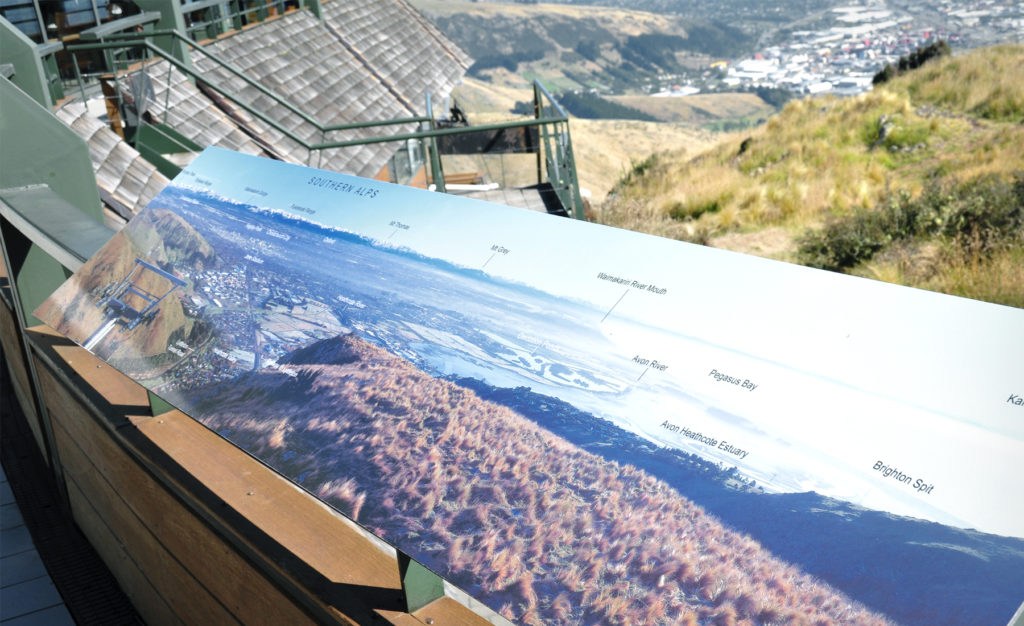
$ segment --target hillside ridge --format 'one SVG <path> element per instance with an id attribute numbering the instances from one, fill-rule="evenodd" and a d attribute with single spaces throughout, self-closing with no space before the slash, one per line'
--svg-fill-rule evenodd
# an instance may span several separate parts
<path id="1" fill-rule="evenodd" d="M 814 247 L 854 248 L 851 264 L 837 269 L 863 276 L 1021 307 L 1024 303 L 1024 246 L 1018 226 L 1024 212 L 1022 196 L 1012 191 L 1024 162 L 1024 44 L 994 46 L 932 61 L 864 94 L 844 99 L 832 96 L 791 101 L 765 124 L 749 132 L 732 134 L 701 155 L 660 152 L 649 156 L 624 175 L 595 214 L 597 222 L 819 267 Z M 924 223 L 898 232 L 859 215 L 899 213 L 964 226 L 960 230 L 925 228 Z M 998 225 L 983 221 L 990 212 L 1001 213 Z M 981 247 L 970 244 L 983 231 L 987 239 Z M 989 208 L 979 212 L 970 207 L 980 203 Z"/>
<path id="2" fill-rule="evenodd" d="M 825 623 L 884 624 L 888 621 L 771 555 L 748 537 L 731 531 L 662 482 L 632 466 L 606 460 L 581 449 L 506 408 L 480 399 L 474 392 L 422 372 L 409 363 L 353 335 L 314 344 L 290 360 L 297 376 L 253 371 L 230 383 L 197 389 L 195 414 L 211 416 L 205 423 L 378 534 L 410 551 L 412 555 L 509 617 L 528 623 L 696 623 L 702 621 L 818 619 Z"/>

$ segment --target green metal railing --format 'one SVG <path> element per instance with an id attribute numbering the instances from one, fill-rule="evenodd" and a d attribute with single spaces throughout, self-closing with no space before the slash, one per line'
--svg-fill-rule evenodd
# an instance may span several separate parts
<path id="1" fill-rule="evenodd" d="M 548 179 L 569 215 L 577 219 L 584 219 L 584 206 L 580 192 L 569 130 L 569 118 L 567 113 L 542 84 L 534 80 L 534 99 L 535 115 L 537 119 L 547 120 L 551 123 L 541 127 L 541 134 L 545 157 Z"/>
<path id="2" fill-rule="evenodd" d="M 73 54 L 80 51 L 103 51 L 111 61 L 115 84 L 119 84 L 119 77 L 144 70 L 148 63 L 160 60 L 168 62 L 166 95 L 170 93 L 172 72 L 177 70 L 190 79 L 209 88 L 227 101 L 288 138 L 307 151 L 306 165 L 320 166 L 323 151 L 380 143 L 416 141 L 428 144 L 430 180 L 439 191 L 445 191 L 444 174 L 435 141 L 437 137 L 487 132 L 536 126 L 540 129 L 545 167 L 541 167 L 538 151 L 538 183 L 543 182 L 545 172 L 563 207 L 570 216 L 583 220 L 583 204 L 580 196 L 568 126 L 569 118 L 565 111 L 539 82 L 534 83 L 535 105 L 535 119 L 474 126 L 439 128 L 430 113 L 432 109 L 428 93 L 427 100 L 428 115 L 386 120 L 339 124 L 323 124 L 290 102 L 216 56 L 197 42 L 175 30 L 154 30 L 141 33 L 112 33 L 99 42 L 68 45 L 67 50 Z M 169 37 L 183 45 L 191 52 L 199 54 L 264 97 L 287 110 L 317 131 L 321 137 L 317 143 L 308 141 L 283 124 L 207 75 L 171 55 L 150 40 L 154 37 Z M 419 129 L 411 132 L 345 139 L 331 139 L 332 134 L 349 131 L 419 123 Z M 120 106 L 121 91 L 118 87 L 117 92 Z M 85 100 L 84 84 L 81 92 Z"/>
<path id="3" fill-rule="evenodd" d="M 357 123 L 325 125 L 280 96 L 217 57 L 193 40 L 174 30 L 156 30 L 140 34 L 145 38 L 139 39 L 139 33 L 123 33 L 111 35 L 103 42 L 69 45 L 67 49 L 73 56 L 76 52 L 99 50 L 104 52 L 110 62 L 115 84 L 120 84 L 120 76 L 127 76 L 144 69 L 131 69 L 135 64 L 142 68 L 156 60 L 166 61 L 170 67 L 166 77 L 165 96 L 170 94 L 173 71 L 177 70 L 190 79 L 204 84 L 231 103 L 295 142 L 307 151 L 307 165 L 316 166 L 320 164 L 319 159 L 314 163 L 313 156 L 327 149 L 345 147 L 380 141 L 402 140 L 406 137 L 395 135 L 339 142 L 326 141 L 329 133 L 430 121 L 429 117 L 423 116 Z M 311 144 L 277 120 L 247 102 L 200 71 L 168 54 L 148 38 L 170 36 L 186 45 L 190 51 L 197 52 L 259 93 L 301 119 L 320 133 L 321 141 Z M 142 51 L 141 57 L 127 57 L 129 50 Z M 118 106 L 124 105 L 121 89 L 117 89 Z M 80 83 L 83 100 L 87 97 L 84 83 Z M 169 108 L 164 105 L 165 116 Z"/>
<path id="4" fill-rule="evenodd" d="M 39 103 L 49 107 L 63 97 L 55 55 L 62 47 L 60 43 L 55 42 L 39 44 L 28 37 L 7 20 L 0 17 L 0 63 L 6 67 L 4 75 Z"/>
<path id="5" fill-rule="evenodd" d="M 54 102 L 61 100 L 64 96 L 63 88 L 55 55 L 61 49 L 61 45 L 57 42 L 50 42 L 38 45 L 37 49 L 47 74 L 47 85 L 50 95 Z"/>

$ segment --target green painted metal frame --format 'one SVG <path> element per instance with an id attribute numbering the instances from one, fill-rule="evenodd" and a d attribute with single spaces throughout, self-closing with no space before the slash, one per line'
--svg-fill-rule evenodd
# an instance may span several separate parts
<path id="1" fill-rule="evenodd" d="M 25 330 L 31 324 L 25 311 L 36 307 L 37 301 L 25 302 L 18 286 L 27 271 L 25 261 L 34 249 L 42 252 L 50 261 L 61 266 L 66 276 L 79 268 L 114 235 L 113 231 L 62 199 L 46 185 L 32 185 L 25 187 L 0 190 L 0 251 L 11 278 L 10 292 L 25 353 L 17 355 L 26 365 L 31 381 L 34 407 L 44 436 L 47 454 L 65 505 L 67 501 L 62 469 L 49 417 L 32 356 L 29 352 L 30 341 Z M 444 596 L 444 582 L 442 578 L 400 551 L 396 551 L 405 607 L 409 614 Z M 149 391 L 150 410 L 153 416 L 161 415 L 175 408 Z M 231 535 L 220 521 L 204 514 L 203 519 L 227 536 Z M 312 614 L 322 618 L 332 617 L 316 605 L 302 603 Z M 283 577 L 272 577 L 287 590 L 292 588 L 291 582 Z M 178 488 L 175 492 L 187 502 L 193 499 Z M 74 383 L 65 379 L 65 386 L 77 395 Z M 49 364 L 60 379 L 61 368 L 55 364 Z M 145 466 L 149 461 L 133 454 Z M 91 402 L 83 395 L 84 404 L 91 407 Z M 295 597 L 305 597 L 297 592 Z"/>
<path id="2" fill-rule="evenodd" d="M 169 36 L 178 41 L 190 51 L 198 52 L 222 69 L 230 73 L 275 102 L 297 115 L 322 133 L 336 131 L 431 121 L 428 116 L 420 116 L 368 122 L 331 125 L 324 125 L 288 101 L 207 50 L 203 45 L 178 31 L 155 30 L 151 33 L 144 33 L 146 40 L 151 36 Z M 106 39 L 138 43 L 139 33 L 120 33 Z M 196 74 L 190 75 L 210 84 L 209 80 Z M 231 96 L 218 90 L 218 92 L 235 101 Z M 69 50 L 79 49 L 79 46 L 68 46 Z M 299 142 L 306 147 L 305 142 Z"/>
<path id="3" fill-rule="evenodd" d="M 13 67 L 14 73 L 11 79 L 20 89 L 44 106 L 50 107 L 63 96 L 56 65 L 53 54 L 61 49 L 61 44 L 55 43 L 37 44 L 4 18 L 0 17 L 0 51 L 4 63 L 9 64 Z"/>
<path id="4" fill-rule="evenodd" d="M 47 406 L 44 401 L 37 373 L 29 349 L 25 330 L 29 324 L 19 286 L 23 279 L 34 274 L 34 266 L 40 259 L 40 249 L 5 218 L 13 210 L 4 198 L 0 196 L 0 252 L 9 277 L 9 295 L 12 302 L 21 353 L 8 357 L 20 359 L 28 376 L 30 389 L 24 391 L 30 395 L 29 401 L 43 439 L 44 452 L 57 482 L 61 505 L 67 510 L 69 505 L 62 474 L 62 467 L 55 442 Z M 43 253 L 42 260 L 53 261 Z M 34 252 L 37 258 L 31 259 Z"/>
<path id="5" fill-rule="evenodd" d="M 280 15 L 285 13 L 285 0 L 264 0 L 255 6 L 246 8 L 243 0 L 201 0 L 197 2 L 188 3 L 181 6 L 182 13 L 187 15 L 212 9 L 217 15 L 204 21 L 193 22 L 183 31 L 192 36 L 196 33 L 202 31 L 208 38 L 213 39 L 232 31 L 241 29 L 246 21 L 251 21 L 248 16 L 255 13 L 258 17 L 257 21 L 263 21 L 270 17 L 270 9 L 275 8 Z M 231 27 L 225 27 L 229 22 Z"/>
<path id="6" fill-rule="evenodd" d="M 33 407 L 39 419 L 48 457 L 59 486 L 64 487 L 63 472 L 30 348 L 26 329 L 40 322 L 30 313 L 114 235 L 114 231 L 104 225 L 88 150 L 83 141 L 49 112 L 5 79 L 0 77 L 0 106 L 4 111 L 0 124 L 6 147 L 25 158 L 24 167 L 16 170 L 4 166 L 0 182 L 0 248 L 10 278 L 7 293 L 11 298 L 24 353 L 15 356 L 24 362 L 30 378 Z M 405 603 L 411 612 L 444 595 L 443 580 L 399 551 L 398 556 Z M 155 394 L 149 393 L 151 415 L 160 415 L 174 408 Z M 305 608 L 321 618 L 331 617 L 318 606 L 305 603 Z M 20 151 L 25 143 L 36 144 L 41 150 Z M 61 194 L 39 178 L 61 184 Z M 290 589 L 290 580 L 276 581 Z M 70 391 L 75 392 L 74 384 L 65 381 Z M 223 524 L 206 519 L 219 528 Z M 10 185 L 13 181 L 32 184 Z M 61 498 L 67 504 L 66 491 Z"/>
<path id="7" fill-rule="evenodd" d="M 431 181 L 437 191 L 444 193 L 446 192 L 446 187 L 438 149 L 435 137 L 431 136 L 428 140 L 429 146 L 427 150 L 431 169 Z M 426 111 L 430 114 L 429 127 L 430 131 L 436 131 L 436 123 L 432 116 L 433 107 L 431 99 L 431 95 L 428 91 L 425 98 Z"/>
<path id="8" fill-rule="evenodd" d="M 87 213 L 72 205 L 43 183 L 18 187 L 0 189 L 0 245 L 5 265 L 9 271 L 11 297 L 24 354 L 18 355 L 23 361 L 30 380 L 33 409 L 43 435 L 46 456 L 50 461 L 64 505 L 67 501 L 58 450 L 55 444 L 50 417 L 42 393 L 34 362 L 27 348 L 29 344 L 25 329 L 39 321 L 30 313 L 78 267 L 113 235 L 112 231 Z"/>
<path id="9" fill-rule="evenodd" d="M 87 41 L 102 41 L 107 37 L 124 31 L 128 29 L 132 29 L 159 22 L 161 15 L 157 12 L 144 12 L 138 14 L 103 23 L 88 29 L 84 30 L 79 34 L 80 40 Z"/>
<path id="10" fill-rule="evenodd" d="M 129 140 L 143 157 L 157 168 L 160 173 L 170 179 L 175 177 L 181 172 L 182 168 L 163 156 L 167 154 L 186 152 L 200 152 L 203 148 L 168 126 L 158 123 L 144 123 L 133 129 Z"/>
<path id="11" fill-rule="evenodd" d="M 181 0 L 134 0 L 139 7 L 146 11 L 160 12 L 161 18 L 155 25 L 154 32 L 184 32 L 186 26 L 181 4 Z M 157 36 L 154 41 L 166 54 L 191 67 L 191 58 L 186 48 L 181 42 L 170 36 Z"/>
<path id="12" fill-rule="evenodd" d="M 539 81 L 534 81 L 535 115 L 539 118 L 555 120 L 553 133 L 547 126 L 541 129 L 549 181 L 554 188 L 562 204 L 575 219 L 584 220 L 584 204 L 580 192 L 570 134 L 568 114 Z"/>
<path id="13" fill-rule="evenodd" d="M 438 128 L 433 117 L 429 92 L 426 104 L 428 115 L 378 121 L 330 125 L 324 125 L 290 102 L 224 61 L 178 30 L 158 29 L 143 33 L 111 33 L 98 43 L 67 45 L 68 52 L 100 50 L 107 54 L 112 50 L 141 49 L 152 58 L 160 57 L 194 81 L 201 81 L 227 100 L 281 133 L 307 150 L 307 165 L 315 165 L 313 155 L 327 149 L 410 140 L 427 142 L 432 183 L 438 191 L 446 191 L 444 176 L 436 143 L 438 136 L 490 132 L 527 126 L 540 126 L 544 157 L 538 150 L 538 183 L 543 182 L 544 170 L 562 205 L 571 216 L 577 219 L 584 219 L 584 205 L 580 192 L 569 128 L 569 116 L 539 81 L 534 81 L 534 120 L 499 123 L 468 127 Z M 168 39 L 190 59 L 190 52 L 196 52 L 314 127 L 320 134 L 321 142 L 310 143 L 261 111 L 237 98 L 234 94 L 195 71 L 190 62 L 180 59 L 154 43 L 150 38 Z M 405 124 L 417 123 L 427 127 L 414 132 L 338 141 L 326 141 L 327 133 Z M 197 3 L 200 8 L 219 4 L 213 0 Z"/>
<path id="14" fill-rule="evenodd" d="M 98 221 L 102 221 L 102 206 L 97 188 L 87 145 L 72 129 L 57 120 L 48 104 L 39 101 L 10 81 L 0 78 L 0 134 L 3 138 L 3 148 L 0 152 L 0 187 L 18 187 L 33 184 L 47 184 L 63 199 L 94 217 Z"/>
<path id="15" fill-rule="evenodd" d="M 429 92 L 426 103 L 428 115 L 387 120 L 331 125 L 324 125 L 290 102 L 216 56 L 197 42 L 176 30 L 159 29 L 145 33 L 116 33 L 97 44 L 81 44 L 68 46 L 69 51 L 131 47 L 144 48 L 156 56 L 163 58 L 192 79 L 202 81 L 222 96 L 294 141 L 308 151 L 307 165 L 313 165 L 313 152 L 333 148 L 340 148 L 394 141 L 425 140 L 430 144 L 429 157 L 432 179 L 437 191 L 445 191 L 444 178 L 435 140 L 437 136 L 486 132 L 536 125 L 541 127 L 547 177 L 567 212 L 576 219 L 584 219 L 583 202 L 580 194 L 569 130 L 569 116 L 539 81 L 534 81 L 535 119 L 457 128 L 437 128 L 433 115 Z M 197 52 L 221 68 L 296 115 L 319 131 L 322 139 L 319 143 L 309 143 L 279 123 L 193 70 L 190 65 L 169 56 L 149 41 L 149 37 L 166 37 L 174 40 L 188 52 Z M 428 125 L 427 130 L 391 135 L 340 141 L 324 141 L 328 133 L 334 132 L 406 124 L 411 123 Z M 538 152 L 538 182 L 543 182 L 540 154 Z M 213 0 L 201 3 L 201 7 L 216 4 Z"/>
<path id="16" fill-rule="evenodd" d="M 0 215 L 63 268 L 65 276 L 75 271 L 114 235 L 114 231 L 91 215 L 72 205 L 55 193 L 47 184 L 36 184 L 19 187 L 0 189 Z M 44 301 L 48 294 L 41 299 L 34 298 L 29 304 L 33 309 Z"/>
<path id="17" fill-rule="evenodd" d="M 102 41 L 116 34 L 129 30 L 141 29 L 145 31 L 152 31 L 152 24 L 160 22 L 161 16 L 158 12 L 149 11 L 104 23 L 82 31 L 79 35 L 80 41 Z M 111 51 L 103 50 L 106 67 L 114 67 L 114 61 Z M 84 89 L 81 84 L 81 76 L 76 58 L 74 68 L 80 84 L 80 89 Z"/>
<path id="18" fill-rule="evenodd" d="M 444 582 L 442 578 L 403 552 L 399 550 L 397 556 L 406 612 L 411 614 L 425 607 L 436 600 L 444 596 Z"/>
<path id="19" fill-rule="evenodd" d="M 313 152 L 334 146 L 325 143 L 311 144 L 259 110 L 240 100 L 231 93 L 194 70 L 191 66 L 169 55 L 149 41 L 149 37 L 168 37 L 180 43 L 185 49 L 198 52 L 263 95 L 295 114 L 318 130 L 323 138 L 330 132 L 415 123 L 425 123 L 431 119 L 423 116 L 357 123 L 324 125 L 291 103 L 212 54 L 197 42 L 176 31 L 158 30 L 141 34 L 145 39 L 138 41 L 139 33 L 126 33 L 110 35 L 107 41 L 91 44 L 79 44 L 67 46 L 69 52 L 96 50 L 121 50 L 127 48 L 141 48 L 165 60 L 174 67 L 195 81 L 201 81 L 222 96 L 291 139 L 308 151 L 307 165 L 312 165 Z"/>
<path id="20" fill-rule="evenodd" d="M 324 126 L 304 112 L 231 66 L 218 59 L 195 42 L 178 33 L 168 33 L 212 59 L 220 66 L 241 79 L 264 95 L 271 98 L 315 127 L 322 135 L 334 131 L 369 128 L 411 123 L 430 123 L 430 130 L 338 141 L 324 141 L 311 144 L 251 105 L 240 101 L 226 89 L 213 83 L 191 68 L 168 56 L 159 48 L 147 40 L 127 39 L 130 35 L 110 37 L 120 40 L 68 46 L 68 51 L 113 49 L 128 47 L 143 48 L 164 59 L 174 67 L 194 79 L 202 81 L 222 96 L 291 139 L 310 152 L 306 164 L 312 164 L 313 151 L 410 140 L 431 140 L 439 136 L 476 133 L 528 126 L 540 126 L 546 158 L 548 178 L 567 211 L 576 219 L 584 219 L 582 199 L 580 195 L 568 126 L 570 118 L 539 81 L 534 83 L 539 118 L 456 128 L 437 128 L 432 117 L 426 116 Z M 439 191 L 444 191 L 443 174 L 435 148 L 430 151 L 434 183 Z M 156 36 L 165 34 L 155 30 L 151 35 Z"/>
<path id="21" fill-rule="evenodd" d="M 4 149 L 0 151 L 0 221 L 3 233 L 2 243 L 20 330 L 39 323 L 31 313 L 114 233 L 103 225 L 103 214 L 88 147 L 78 135 L 55 117 L 46 102 L 38 102 L 6 79 L 0 79 L 0 133 L 3 137 Z M 31 359 L 23 355 L 33 380 L 36 410 L 42 421 L 42 432 L 48 432 L 49 422 L 40 398 Z M 50 444 L 51 460 L 56 451 Z"/>

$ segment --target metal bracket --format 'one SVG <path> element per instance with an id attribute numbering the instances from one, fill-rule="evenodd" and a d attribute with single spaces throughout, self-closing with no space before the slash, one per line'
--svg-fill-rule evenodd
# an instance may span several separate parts
<path id="1" fill-rule="evenodd" d="M 406 612 L 413 613 L 444 596 L 444 588 L 443 579 L 427 568 L 399 550 L 397 554 Z"/>

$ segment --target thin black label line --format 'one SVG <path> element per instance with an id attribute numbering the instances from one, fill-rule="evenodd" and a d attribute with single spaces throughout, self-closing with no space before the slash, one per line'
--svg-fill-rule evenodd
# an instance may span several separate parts
<path id="1" fill-rule="evenodd" d="M 611 313 L 618 305 L 629 291 L 629 288 L 627 288 L 622 295 L 605 315 L 599 323 L 603 323 Z"/>

